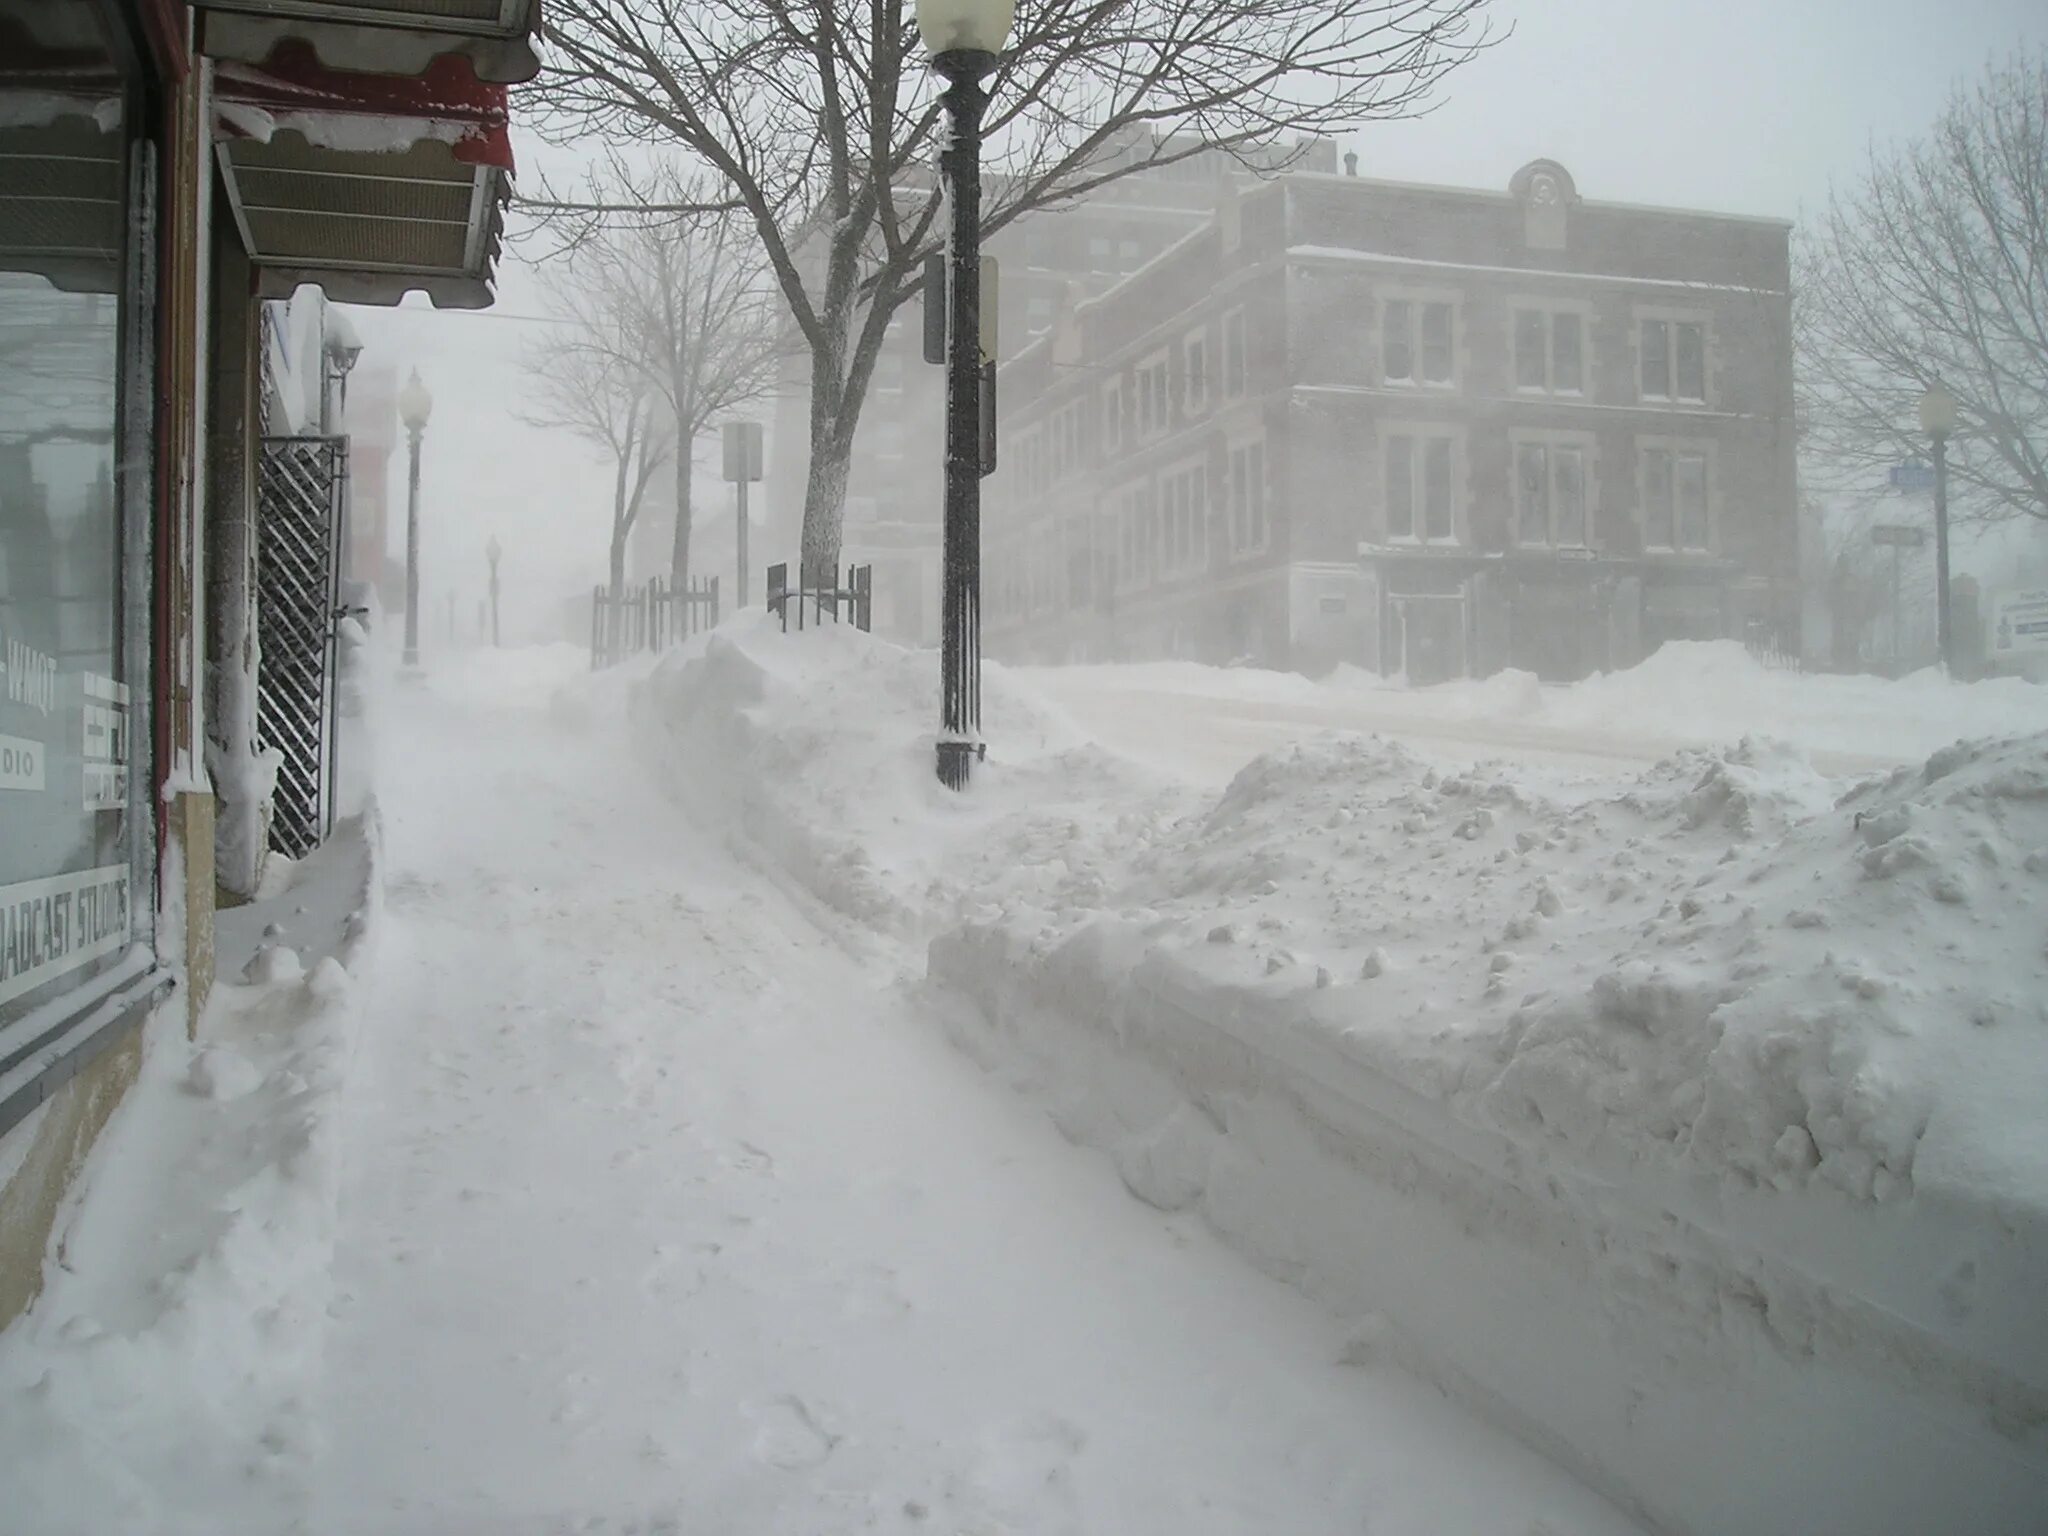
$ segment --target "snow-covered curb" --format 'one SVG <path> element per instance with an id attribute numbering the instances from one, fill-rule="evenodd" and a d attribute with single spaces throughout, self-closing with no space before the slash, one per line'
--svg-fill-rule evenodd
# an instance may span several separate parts
<path id="1" fill-rule="evenodd" d="M 1956 751 L 1842 802 L 1795 755 L 1761 742 L 1679 757 L 1618 790 L 1559 802 L 1501 772 L 1446 776 L 1372 738 L 1332 738 L 1260 760 L 1214 804 L 1159 785 L 1102 754 L 998 670 L 989 685 L 1007 751 L 963 801 L 929 787 L 930 663 L 856 636 L 783 637 L 743 627 L 660 670 L 635 695 L 641 740 L 686 801 L 839 912 L 902 937 L 930 936 L 929 977 L 963 1043 L 1049 1100 L 1068 1134 L 1109 1151 L 1135 1193 L 1159 1206 L 1194 1208 L 1257 1261 L 1359 1319 L 1361 1358 L 1388 1357 L 1438 1379 L 1663 1526 L 1705 1532 L 2032 1530 L 2048 1500 L 2047 1178 L 2036 1122 L 2045 1065 L 2038 909 L 2047 867 L 2048 743 Z"/>
<path id="2" fill-rule="evenodd" d="M 262 909 L 282 920 L 286 936 L 261 950 L 244 979 L 219 981 L 196 1040 L 187 1039 L 182 1001 L 159 1011 L 145 1027 L 142 1071 L 91 1154 L 56 1228 L 42 1296 L 0 1339 L 0 1439 L 8 1469 L 0 1524 L 13 1536 L 130 1532 L 215 1533 L 248 1511 L 208 1508 L 207 1491 L 258 1486 L 283 1530 L 294 1526 L 310 1444 L 305 1396 L 323 1347 L 338 1210 L 342 1100 L 361 1023 L 362 983 L 375 947 L 381 896 L 379 825 L 374 805 L 295 871 L 292 891 Z M 338 952 L 306 968 L 289 944 L 294 893 L 327 876 L 348 882 L 349 890 L 322 894 L 349 907 Z"/>

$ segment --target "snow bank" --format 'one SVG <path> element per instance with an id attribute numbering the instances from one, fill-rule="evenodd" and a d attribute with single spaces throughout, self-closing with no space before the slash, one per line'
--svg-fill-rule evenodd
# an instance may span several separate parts
<path id="1" fill-rule="evenodd" d="M 246 1521 L 251 1508 L 274 1510 L 273 1530 L 295 1529 L 311 1435 L 303 1393 L 321 1354 L 339 1190 L 339 1097 L 351 1061 L 376 898 L 374 815 L 349 828 L 294 872 L 301 889 L 279 897 L 278 916 L 288 917 L 306 882 L 332 876 L 352 880 L 354 914 L 339 954 L 306 961 L 283 942 L 260 951 L 242 983 L 222 978 L 195 1041 L 185 1036 L 183 1000 L 174 1000 L 146 1025 L 143 1070 L 90 1155 L 53 1240 L 42 1295 L 0 1338 L 0 1441 L 7 1469 L 0 1524 L 12 1535 L 217 1532 Z M 228 1489 L 238 1491 L 230 1507 L 213 1507 Z"/>
<path id="2" fill-rule="evenodd" d="M 842 917 L 900 935 L 917 935 L 972 906 L 991 879 L 1071 895 L 1066 875 L 1095 865 L 1100 816 L 1153 821 L 1164 815 L 1172 793 L 1141 770 L 1088 743 L 1068 719 L 1015 686 L 1000 666 L 984 666 L 984 710 L 1003 720 L 1002 751 L 977 769 L 975 795 L 961 798 L 938 785 L 933 765 L 940 705 L 936 659 L 846 628 L 783 634 L 771 616 L 746 615 L 678 653 L 635 688 L 630 709 L 643 748 L 674 792 L 695 810 L 769 854 L 779 870 Z"/>
<path id="3" fill-rule="evenodd" d="M 634 699 L 643 742 L 679 793 L 849 919 L 929 941 L 930 981 L 963 1045 L 1043 1099 L 1068 1135 L 1103 1148 L 1141 1199 L 1195 1211 L 1262 1265 L 1358 1321 L 1363 1351 L 1427 1373 L 1662 1525 L 1701 1532 L 2035 1530 L 2048 1497 L 2048 1279 L 2048 972 L 2038 923 L 2048 890 L 2048 736 L 1962 745 L 1841 797 L 1796 750 L 1763 739 L 1680 753 L 1607 791 L 1557 798 L 1510 766 L 1447 773 L 1379 738 L 1329 735 L 1256 760 L 1218 797 L 1169 787 L 1101 751 L 997 669 L 985 694 L 1003 753 L 963 799 L 931 781 L 935 661 L 852 634 L 783 635 L 733 628 L 655 673 Z"/>

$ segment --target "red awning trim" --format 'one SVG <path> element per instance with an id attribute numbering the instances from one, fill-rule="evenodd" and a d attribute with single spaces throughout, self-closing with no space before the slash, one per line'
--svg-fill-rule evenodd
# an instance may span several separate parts
<path id="1" fill-rule="evenodd" d="M 218 131 L 225 137 L 268 138 L 273 130 L 290 128 L 320 147 L 351 152 L 398 151 L 428 138 L 448 143 L 459 163 L 514 169 L 509 130 L 508 88 L 478 79 L 461 55 L 442 55 L 422 77 L 401 77 L 352 73 L 327 69 L 304 44 L 281 45 L 265 68 L 221 62 L 215 76 Z"/>
<path id="2" fill-rule="evenodd" d="M 181 82 L 190 69 L 189 29 L 190 25 L 190 7 L 186 0 L 139 0 L 138 8 L 145 33 L 159 73 L 169 83 Z"/>
<path id="3" fill-rule="evenodd" d="M 315 19 L 299 16 L 279 17 L 209 9 L 204 12 L 201 51 L 218 59 L 263 65 L 282 42 L 297 41 L 311 47 L 326 66 L 339 70 L 392 75 L 422 75 L 441 55 L 456 54 L 468 60 L 480 80 L 499 83 L 523 83 L 538 74 L 540 64 L 531 30 L 536 17 L 527 15 L 527 29 L 510 36 L 492 36 L 434 30 L 423 16 L 419 28 Z"/>

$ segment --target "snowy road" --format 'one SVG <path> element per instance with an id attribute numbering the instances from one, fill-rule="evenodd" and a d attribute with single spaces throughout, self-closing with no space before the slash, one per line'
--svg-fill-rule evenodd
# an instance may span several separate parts
<path id="1" fill-rule="evenodd" d="M 335 1310 L 321 1395 L 313 1529 L 319 1532 L 970 1533 L 1441 1533 L 1586 1536 L 1635 1528 L 1558 1470 L 1392 1369 L 1344 1364 L 1345 1329 L 1219 1246 L 1193 1219 L 1162 1217 L 1128 1197 L 1106 1163 L 1063 1142 L 1041 1113 L 978 1072 L 901 995 L 898 974 L 914 957 L 856 958 L 642 783 L 601 728 L 564 733 L 537 711 L 471 712 L 418 692 L 393 701 L 384 791 L 391 867 L 387 924 L 349 1109 Z"/>
<path id="2" fill-rule="evenodd" d="M 1431 708 L 1430 696 L 1389 690 L 1309 689 L 1304 679 L 1293 696 L 1254 697 L 1230 691 L 1231 674 L 1223 673 L 1216 689 L 1157 686 L 1140 669 L 1047 667 L 1015 669 L 1031 688 L 1061 707 L 1102 743 L 1193 782 L 1221 785 L 1254 756 L 1327 731 L 1375 732 L 1401 741 L 1431 759 L 1461 766 L 1493 757 L 1607 776 L 1656 761 L 1685 746 L 1718 743 L 1723 735 L 1712 730 L 1685 737 L 1658 730 L 1586 730 L 1491 718 L 1459 718 Z M 1916 755 L 1909 745 L 1896 756 L 1821 750 L 1809 754 L 1817 769 L 1842 777 L 1888 769 Z"/>

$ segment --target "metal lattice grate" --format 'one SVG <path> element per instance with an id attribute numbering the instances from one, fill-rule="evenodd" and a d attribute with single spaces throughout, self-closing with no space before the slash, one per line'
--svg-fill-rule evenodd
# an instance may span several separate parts
<path id="1" fill-rule="evenodd" d="M 266 437 L 262 443 L 259 495 L 258 629 L 260 646 L 257 727 L 262 744 L 282 754 L 273 803 L 271 845 L 297 859 L 317 847 L 331 827 L 336 720 L 336 655 L 339 566 L 347 468 L 347 439 L 324 437 Z"/>

